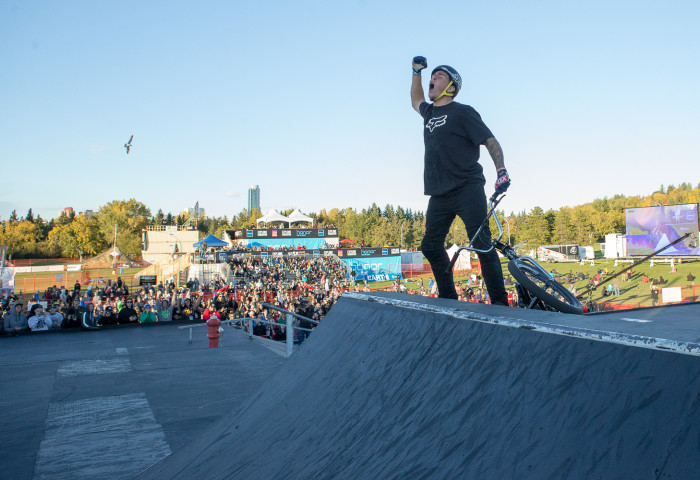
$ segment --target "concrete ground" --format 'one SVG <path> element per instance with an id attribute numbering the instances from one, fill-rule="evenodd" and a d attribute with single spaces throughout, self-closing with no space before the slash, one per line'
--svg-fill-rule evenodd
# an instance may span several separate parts
<path id="1" fill-rule="evenodd" d="M 195 328 L 193 344 L 188 344 L 188 330 L 180 330 L 175 324 L 94 331 L 61 332 L 0 338 L 0 450 L 3 456 L 0 478 L 8 480 L 51 479 L 107 479 L 132 478 L 142 470 L 184 446 L 224 414 L 235 409 L 284 363 L 285 359 L 256 341 L 252 341 L 240 330 L 226 328 L 221 348 L 209 349 L 205 328 Z"/>

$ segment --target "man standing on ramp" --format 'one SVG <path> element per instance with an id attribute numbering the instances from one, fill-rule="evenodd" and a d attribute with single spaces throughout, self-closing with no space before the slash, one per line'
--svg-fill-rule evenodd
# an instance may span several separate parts
<path id="1" fill-rule="evenodd" d="M 470 239 L 475 235 L 487 212 L 483 170 L 479 162 L 480 146 L 485 145 L 497 170 L 496 193 L 502 193 L 507 190 L 510 180 L 504 165 L 502 148 L 476 110 L 469 106 L 453 101 L 462 86 L 462 79 L 455 69 L 446 65 L 437 66 L 431 74 L 428 95 L 431 103 L 426 103 L 421 80 L 421 71 L 427 67 L 426 57 L 416 56 L 412 62 L 413 73 L 411 89 L 412 107 L 423 117 L 425 150 L 424 163 L 424 193 L 430 197 L 426 214 L 426 231 L 420 248 L 429 261 L 438 287 L 439 297 L 457 299 L 452 272 L 448 272 L 449 258 L 445 250 L 445 239 L 452 223 L 457 215 L 463 220 Z M 478 255 L 486 285 L 492 304 L 508 305 L 501 266 L 497 252 L 493 249 L 488 253 Z M 491 237 L 489 229 L 483 229 L 474 246 L 481 249 L 489 248 Z"/>

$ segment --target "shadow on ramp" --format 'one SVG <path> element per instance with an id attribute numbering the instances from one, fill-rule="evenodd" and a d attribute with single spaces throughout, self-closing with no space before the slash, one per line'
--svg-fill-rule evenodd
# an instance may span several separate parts
<path id="1" fill-rule="evenodd" d="M 258 392 L 199 437 L 142 474 L 141 479 L 457 479 L 563 479 L 604 478 L 609 479 L 696 478 L 700 457 L 700 356 L 538 331 L 532 327 L 516 328 L 519 314 L 556 323 L 561 314 L 459 304 L 461 310 L 481 310 L 474 320 L 459 318 L 441 307 L 455 302 L 420 297 L 357 295 L 344 295 L 309 339 Z"/>

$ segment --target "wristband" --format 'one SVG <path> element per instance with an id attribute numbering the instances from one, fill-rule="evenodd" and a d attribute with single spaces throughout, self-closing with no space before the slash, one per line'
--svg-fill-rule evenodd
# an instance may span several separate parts
<path id="1" fill-rule="evenodd" d="M 411 73 L 415 76 L 419 76 L 421 75 L 421 71 L 416 72 L 414 71 Z"/>

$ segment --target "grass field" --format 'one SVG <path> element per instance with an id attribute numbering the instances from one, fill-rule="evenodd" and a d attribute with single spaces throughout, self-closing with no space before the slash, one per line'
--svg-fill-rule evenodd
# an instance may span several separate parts
<path id="1" fill-rule="evenodd" d="M 18 293 L 33 293 L 37 290 L 44 291 L 49 287 L 55 285 L 59 287 L 64 286 L 71 290 L 76 281 L 86 282 L 88 278 L 94 281 L 96 279 L 110 279 L 115 281 L 120 277 L 131 288 L 134 283 L 134 276 L 143 268 L 124 268 L 122 274 L 120 269 L 102 268 L 85 271 L 20 273 L 15 273 L 15 291 Z M 57 274 L 63 275 L 58 279 Z"/>
<path id="2" fill-rule="evenodd" d="M 641 283 L 645 274 L 650 279 L 663 277 L 666 282 L 663 287 L 687 286 L 697 282 L 700 274 L 700 261 L 688 261 L 681 263 L 675 262 L 676 273 L 671 273 L 671 267 L 669 263 L 661 263 L 657 261 L 651 267 L 649 260 L 633 268 L 634 273 L 630 281 L 623 281 L 620 275 L 620 296 L 604 296 L 603 292 L 607 284 L 601 284 L 593 293 L 591 300 L 595 302 L 606 302 L 614 304 L 634 305 L 643 307 L 652 305 L 650 290 L 651 283 Z M 540 263 L 548 271 L 562 275 L 559 281 L 569 288 L 564 278 L 569 272 L 573 274 L 582 273 L 587 277 L 594 276 L 600 269 L 602 279 L 629 267 L 632 262 L 619 262 L 616 268 L 614 260 L 596 259 L 592 267 L 589 260 L 583 265 L 570 262 Z M 417 289 L 417 278 L 423 278 L 427 290 L 427 282 L 431 275 L 427 274 L 401 281 L 408 289 Z M 504 274 L 508 283 L 507 288 L 514 289 L 513 280 L 507 269 L 508 260 L 502 257 L 501 261 Z M 385 289 L 391 287 L 392 281 L 373 282 L 370 286 L 374 289 Z M 585 292 L 588 279 L 573 282 L 579 293 Z M 694 283 L 687 280 L 688 272 L 696 277 Z M 696 285 L 696 295 L 700 296 L 700 285 Z M 455 281 L 467 281 L 466 277 L 462 278 L 458 277 Z M 587 296 L 580 301 L 589 300 Z"/>

